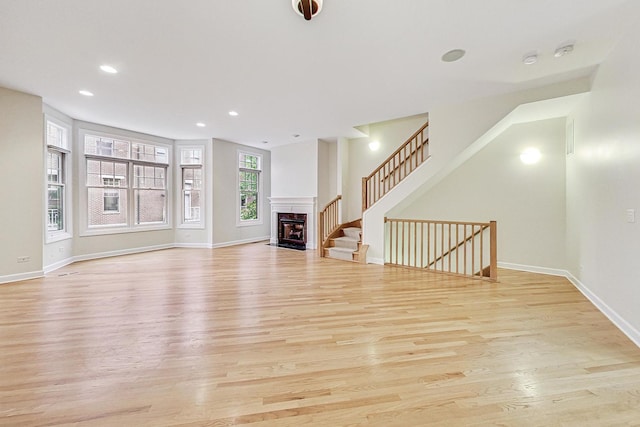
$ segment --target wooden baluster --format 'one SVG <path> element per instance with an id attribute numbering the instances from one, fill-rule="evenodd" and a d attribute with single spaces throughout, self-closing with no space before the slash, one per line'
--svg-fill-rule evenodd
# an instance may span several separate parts
<path id="1" fill-rule="evenodd" d="M 483 247 L 483 243 L 484 227 L 480 225 L 480 235 L 479 233 L 480 239 L 480 252 L 479 256 L 480 262 L 480 277 L 484 276 L 483 267 L 484 258 Z"/>
<path id="2" fill-rule="evenodd" d="M 496 281 L 497 279 L 497 225 L 496 221 L 490 221 L 490 279 Z"/>
<path id="3" fill-rule="evenodd" d="M 459 252 L 460 246 L 459 232 L 460 224 L 456 224 L 456 237 L 455 239 L 457 247 L 456 252 L 456 273 L 459 273 Z M 461 246 L 464 248 L 464 245 Z"/>
<path id="4" fill-rule="evenodd" d="M 464 260 L 463 273 L 465 276 L 467 273 L 467 227 L 468 226 L 464 225 L 464 241 L 465 243 L 463 247 L 464 249 L 464 257 L 463 255 Z"/>
<path id="5" fill-rule="evenodd" d="M 451 252 L 452 248 L 452 237 L 451 228 L 452 224 L 450 222 L 448 225 L 448 257 L 448 271 L 451 272 L 452 270 L 452 256 Z"/>
<path id="6" fill-rule="evenodd" d="M 431 268 L 431 222 L 427 222 L 427 268 Z"/>
<path id="7" fill-rule="evenodd" d="M 471 227 L 472 236 L 471 234 L 471 246 L 472 250 L 471 255 L 472 258 L 471 263 L 471 275 L 474 275 L 475 267 L 475 227 L 473 224 Z"/>
<path id="8" fill-rule="evenodd" d="M 413 266 L 416 267 L 418 266 L 418 223 L 414 221 L 413 226 Z"/>

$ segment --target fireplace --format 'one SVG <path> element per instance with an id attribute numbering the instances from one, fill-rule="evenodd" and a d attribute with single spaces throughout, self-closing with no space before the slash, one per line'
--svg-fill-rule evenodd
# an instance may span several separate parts
<path id="1" fill-rule="evenodd" d="M 307 234 L 307 214 L 303 213 L 283 213 L 279 212 L 277 215 L 278 221 L 278 237 L 277 246 L 301 250 L 306 250 Z"/>

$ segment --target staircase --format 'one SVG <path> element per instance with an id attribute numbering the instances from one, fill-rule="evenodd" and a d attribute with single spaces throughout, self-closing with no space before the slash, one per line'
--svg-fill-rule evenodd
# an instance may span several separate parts
<path id="1" fill-rule="evenodd" d="M 349 226 L 340 229 L 340 237 L 329 238 L 329 247 L 323 250 L 325 251 L 324 256 L 326 257 L 350 261 L 359 261 L 361 255 L 360 253 L 362 244 L 361 237 L 361 227 Z"/>

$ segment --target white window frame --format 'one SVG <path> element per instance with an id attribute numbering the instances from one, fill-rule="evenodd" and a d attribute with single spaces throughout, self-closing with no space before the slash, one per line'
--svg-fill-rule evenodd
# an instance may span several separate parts
<path id="1" fill-rule="evenodd" d="M 172 228 L 172 148 L 171 144 L 151 139 L 147 140 L 130 136 L 126 134 L 116 134 L 94 129 L 78 129 L 77 145 L 81 151 L 78 174 L 83 187 L 79 194 L 80 236 L 89 236 L 140 232 L 145 231 L 164 230 Z M 127 215 L 126 224 L 89 226 L 87 173 L 87 159 L 114 161 L 118 163 L 128 163 L 127 170 L 128 175 L 127 182 Z M 135 210 L 134 195 L 137 188 L 134 184 L 134 169 L 136 165 L 159 166 L 165 167 L 165 205 L 166 213 L 164 222 L 135 224 Z M 130 142 L 130 158 L 112 157 L 103 157 L 99 155 L 85 154 L 85 140 L 87 136 L 92 136 Z M 133 144 L 141 144 L 152 145 L 161 147 L 166 155 L 167 163 L 155 163 L 133 158 L 132 150 Z M 120 200 L 120 210 L 122 205 Z M 114 179 L 118 179 L 117 175 Z"/>
<path id="2" fill-rule="evenodd" d="M 259 225 L 263 224 L 263 207 L 262 209 L 264 193 L 263 184 L 263 175 L 262 171 L 263 163 L 263 156 L 262 154 L 247 150 L 238 150 L 236 158 L 236 224 L 238 227 Z M 240 174 L 243 170 L 250 171 L 254 171 L 258 173 L 258 192 L 257 207 L 257 219 L 245 220 L 241 220 L 241 199 L 240 178 Z M 240 159 L 242 155 L 246 155 L 253 156 L 258 158 L 258 169 L 245 169 L 240 166 Z"/>
<path id="3" fill-rule="evenodd" d="M 177 228 L 205 229 L 206 202 L 206 193 L 205 189 L 206 185 L 205 162 L 204 160 L 206 155 L 205 145 L 181 145 L 176 148 L 176 168 L 177 188 L 180 192 L 180 196 L 176 208 L 180 219 Z M 200 206 L 199 221 L 185 220 L 185 202 L 184 173 L 185 169 L 200 169 L 202 177 L 201 187 L 198 191 L 200 192 Z M 200 159 L 199 163 L 195 162 L 183 162 L 183 153 L 196 150 L 200 152 Z"/>
<path id="4" fill-rule="evenodd" d="M 71 178 L 72 174 L 71 137 L 71 125 L 57 118 L 45 113 L 44 116 L 44 143 L 45 169 L 44 220 L 45 242 L 47 244 L 73 238 L 71 217 L 72 209 L 72 193 Z M 61 172 L 62 178 L 60 184 L 56 184 L 62 187 L 62 229 L 58 230 L 49 230 L 49 185 L 48 160 L 49 152 L 53 152 L 61 156 Z M 49 139 L 49 124 L 59 129 L 60 133 L 60 138 L 58 141 Z"/>

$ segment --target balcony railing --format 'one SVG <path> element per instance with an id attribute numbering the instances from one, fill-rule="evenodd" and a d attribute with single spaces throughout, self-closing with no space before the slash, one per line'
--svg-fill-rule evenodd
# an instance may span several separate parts
<path id="1" fill-rule="evenodd" d="M 497 226 L 495 220 L 488 223 L 458 222 L 406 219 L 391 219 L 385 218 L 386 246 L 385 263 L 398 266 L 426 269 L 433 271 L 475 277 L 487 278 L 493 281 L 497 280 Z"/>

